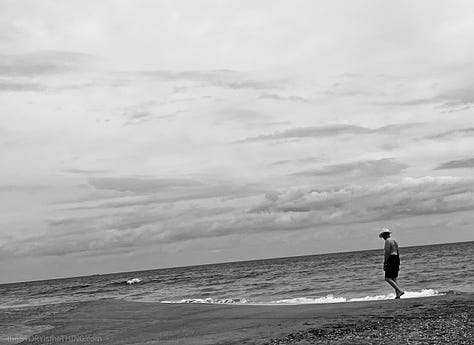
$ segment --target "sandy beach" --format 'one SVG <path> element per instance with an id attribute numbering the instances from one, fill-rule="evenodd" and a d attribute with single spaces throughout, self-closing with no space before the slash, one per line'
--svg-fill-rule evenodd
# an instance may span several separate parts
<path id="1" fill-rule="evenodd" d="M 132 302 L 110 299 L 79 304 L 69 311 L 47 316 L 33 325 L 39 326 L 49 325 L 53 328 L 28 338 L 21 344 L 69 344 L 73 343 L 92 344 L 147 344 L 180 345 L 229 344 L 413 344 L 474 344 L 474 294 L 458 294 L 434 297 L 394 300 L 330 304 L 257 306 L 249 305 L 173 304 Z"/>

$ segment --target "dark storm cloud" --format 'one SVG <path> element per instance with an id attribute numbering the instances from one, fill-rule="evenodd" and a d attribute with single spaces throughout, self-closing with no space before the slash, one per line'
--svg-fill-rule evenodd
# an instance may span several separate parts
<path id="1" fill-rule="evenodd" d="M 385 159 L 361 161 L 329 165 L 325 166 L 319 169 L 309 170 L 298 172 L 292 175 L 307 176 L 324 176 L 347 175 L 382 176 L 395 175 L 409 167 L 408 165 L 394 161 L 393 159 L 385 158 Z"/>
<path id="2" fill-rule="evenodd" d="M 470 168 L 474 168 L 474 158 L 465 158 L 467 159 L 455 160 L 447 162 L 444 163 L 435 168 L 435 170 L 454 169 Z"/>

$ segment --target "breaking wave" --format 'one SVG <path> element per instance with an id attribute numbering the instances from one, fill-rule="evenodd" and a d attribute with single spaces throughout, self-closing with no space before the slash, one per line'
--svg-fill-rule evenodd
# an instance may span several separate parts
<path id="1" fill-rule="evenodd" d="M 210 304 L 232 304 L 243 303 L 247 303 L 247 300 L 238 298 L 234 299 L 219 299 L 207 298 L 203 299 L 195 298 L 188 298 L 190 299 L 186 299 L 171 301 L 163 301 L 160 303 L 198 303 L 205 304 L 203 303 Z"/>
<path id="2" fill-rule="evenodd" d="M 208 298 L 204 299 L 194 298 L 185 299 L 170 301 L 162 301 L 162 303 L 192 303 L 215 304 L 242 304 L 265 305 L 285 305 L 308 304 L 318 304 L 341 303 L 350 302 L 373 301 L 387 300 L 394 299 L 395 295 L 394 292 L 386 295 L 378 295 L 352 298 L 348 298 L 341 296 L 335 296 L 331 294 L 324 297 L 311 298 L 309 297 L 303 297 L 279 300 L 267 302 L 259 302 L 249 301 L 246 299 L 218 299 Z M 405 294 L 400 298 L 403 299 L 439 296 L 445 295 L 445 293 L 441 293 L 433 289 L 424 289 L 420 291 L 405 291 Z"/>
<path id="3" fill-rule="evenodd" d="M 309 298 L 305 297 L 279 300 L 274 302 L 270 302 L 270 304 L 314 304 L 337 303 L 351 302 L 370 301 L 375 301 L 395 299 L 395 293 L 389 293 L 391 294 L 383 295 L 367 296 L 363 297 L 349 298 L 335 296 L 331 294 L 324 297 L 316 298 Z M 414 298 L 427 297 L 440 296 L 445 294 L 441 293 L 436 290 L 432 289 L 424 289 L 420 291 L 405 291 L 405 294 L 400 299 Z"/>

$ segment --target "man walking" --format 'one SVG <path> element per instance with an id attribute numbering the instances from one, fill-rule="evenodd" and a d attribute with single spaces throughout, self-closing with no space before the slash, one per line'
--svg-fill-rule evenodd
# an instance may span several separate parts
<path id="1" fill-rule="evenodd" d="M 399 252 L 398 243 L 394 239 L 390 238 L 391 232 L 389 229 L 384 228 L 379 234 L 379 237 L 385 239 L 385 245 L 384 249 L 385 253 L 384 258 L 384 263 L 385 279 L 395 290 L 396 295 L 395 299 L 399 299 L 404 293 L 399 286 L 397 282 L 400 261 L 399 256 Z"/>

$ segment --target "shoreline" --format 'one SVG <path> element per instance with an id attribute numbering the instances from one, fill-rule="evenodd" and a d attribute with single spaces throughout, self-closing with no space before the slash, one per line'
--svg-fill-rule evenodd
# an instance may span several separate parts
<path id="1" fill-rule="evenodd" d="M 247 344 L 268 345 L 281 344 L 383 344 L 388 338 L 411 339 L 410 344 L 473 344 L 474 334 L 474 292 L 439 296 L 394 300 L 292 305 L 267 305 L 183 304 L 148 302 L 133 302 L 111 299 L 105 299 L 77 304 L 67 311 L 48 315 L 29 324 L 33 326 L 49 326 L 53 327 L 24 340 L 21 344 L 70 344 L 75 341 L 84 344 L 143 344 L 178 345 Z M 391 342 L 391 344 L 408 344 L 405 342 Z"/>

